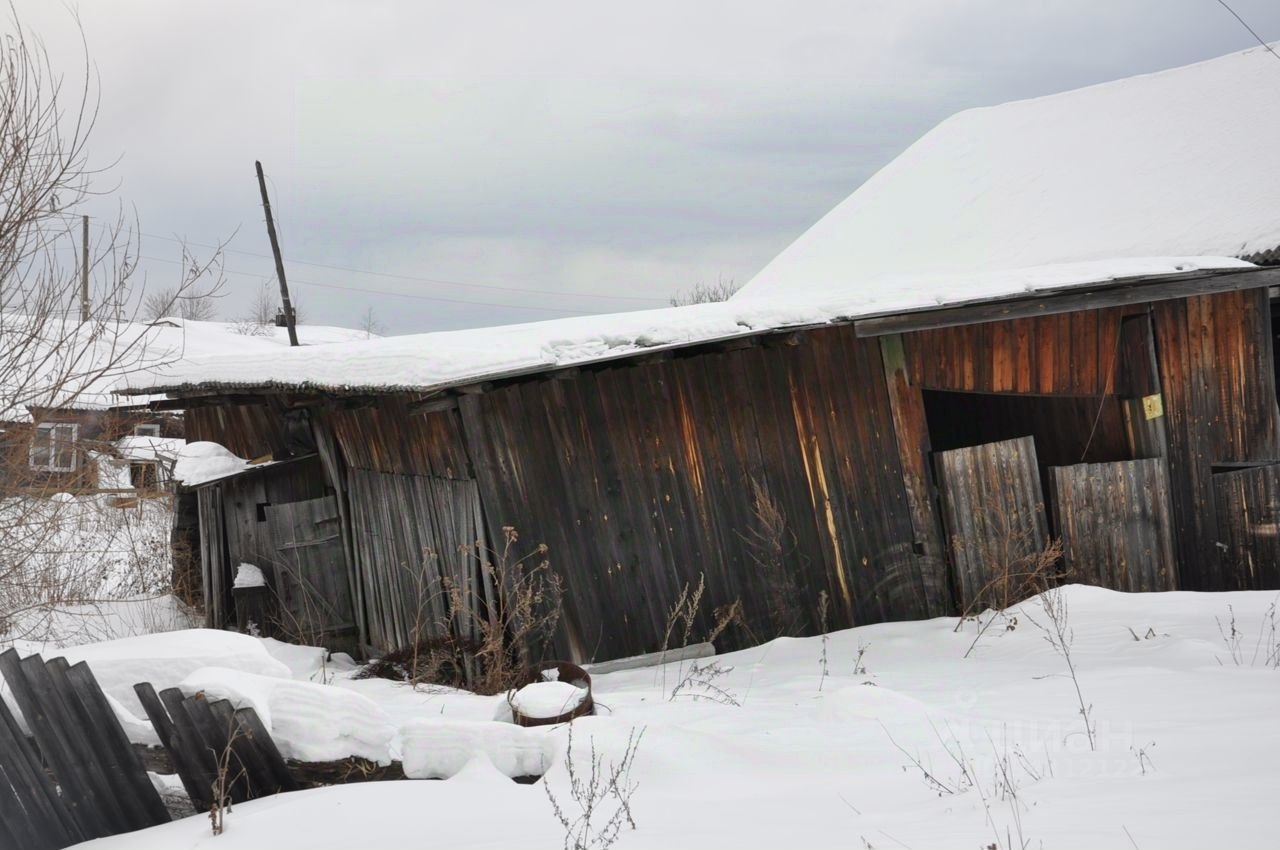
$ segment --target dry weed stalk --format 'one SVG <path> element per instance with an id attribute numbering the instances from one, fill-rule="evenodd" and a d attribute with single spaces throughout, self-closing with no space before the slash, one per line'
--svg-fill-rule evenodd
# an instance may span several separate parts
<path id="1" fill-rule="evenodd" d="M 214 752 L 217 767 L 214 779 L 211 785 L 211 802 L 209 816 L 213 835 L 217 836 L 222 834 L 224 826 L 224 813 L 231 812 L 233 803 L 231 790 L 235 783 L 241 780 L 247 774 L 237 758 L 235 763 L 239 770 L 232 772 L 233 743 L 244 735 L 238 724 L 232 721 L 227 728 L 227 742 L 220 753 Z"/>
<path id="2" fill-rule="evenodd" d="M 829 599 L 828 593 L 824 590 L 819 593 L 819 617 L 821 636 L 821 644 L 820 667 L 821 672 L 818 692 L 822 691 L 828 672 L 828 647 L 829 635 L 827 634 Z"/>
<path id="3" fill-rule="evenodd" d="M 1016 629 L 1018 619 L 1007 614 L 1008 608 L 1020 601 L 1035 595 L 1063 580 L 1067 575 L 1061 571 L 1062 544 L 1059 539 L 1050 540 L 1044 547 L 1027 551 L 1028 543 L 1016 532 L 1011 532 L 1014 540 L 1004 539 L 994 545 L 1002 555 L 985 562 L 995 565 L 996 575 L 980 590 L 957 623 L 957 632 L 972 615 L 979 624 L 978 632 L 962 657 L 967 658 L 996 621 L 1004 622 L 1007 631 Z M 973 614 L 983 605 L 991 611 L 984 623 L 980 614 Z"/>
<path id="4" fill-rule="evenodd" d="M 746 533 L 739 535 L 747 545 L 748 555 L 768 584 L 770 602 L 768 616 L 777 636 L 790 635 L 798 632 L 802 625 L 803 615 L 798 603 L 801 593 L 794 576 L 787 566 L 787 561 L 799 554 L 794 534 L 788 528 L 786 517 L 780 506 L 760 482 L 751 478 L 753 523 Z"/>
<path id="5" fill-rule="evenodd" d="M 1071 653 L 1074 639 L 1074 632 L 1070 625 L 1068 602 L 1061 586 L 1044 587 L 1038 598 L 1047 621 L 1043 623 L 1027 614 L 1028 620 L 1041 631 L 1045 639 L 1063 659 L 1073 685 L 1084 730 L 1092 752 L 1097 750 L 1096 725 L 1092 718 L 1092 703 L 1086 703 Z"/>
<path id="6" fill-rule="evenodd" d="M 575 811 L 570 811 L 569 803 L 562 803 L 545 779 L 543 785 L 555 816 L 565 832 L 564 850 L 606 850 L 614 844 L 624 828 L 637 829 L 631 807 L 631 799 L 638 786 L 630 774 L 645 730 L 631 730 L 621 759 L 605 764 L 603 756 L 597 749 L 593 738 L 589 740 L 590 751 L 587 772 L 581 772 L 574 761 L 574 723 L 570 722 L 565 760 L 569 783 L 569 798 Z"/>
<path id="7" fill-rule="evenodd" d="M 522 557 L 515 557 L 519 534 L 510 526 L 504 528 L 504 548 L 481 559 L 476 581 L 463 585 L 449 575 L 438 577 L 437 556 L 427 551 L 419 568 L 407 571 L 412 590 L 407 644 L 367 668 L 363 675 L 401 679 L 416 685 L 441 685 L 466 688 L 480 694 L 499 694 L 526 683 L 539 664 L 546 660 L 563 611 L 563 580 L 551 567 L 546 544 L 539 544 Z M 458 555 L 469 562 L 474 559 L 478 547 L 465 547 Z"/>
<path id="8" fill-rule="evenodd" d="M 684 697 L 736 706 L 741 704 L 735 694 L 716 682 L 734 670 L 714 660 L 703 662 L 694 661 L 686 668 L 682 658 L 677 669 L 679 678 L 669 695 L 668 700 Z M 681 649 L 690 645 L 705 590 L 705 577 L 701 573 L 696 587 L 692 588 L 686 583 L 669 613 L 661 650 L 664 654 L 670 649 Z M 713 623 L 703 642 L 711 643 L 732 624 L 744 624 L 743 608 L 740 599 L 716 608 L 712 611 Z M 663 693 L 667 692 L 667 664 L 660 663 Z M 679 633 L 680 644 L 677 648 L 670 645 L 672 635 Z"/>
<path id="9" fill-rule="evenodd" d="M 1254 648 L 1248 660 L 1248 666 L 1257 666 L 1260 662 L 1265 668 L 1280 669 L 1280 625 L 1277 621 L 1277 605 L 1280 601 L 1279 597 L 1272 601 L 1262 615 Z M 1225 628 L 1221 618 L 1215 617 L 1220 636 L 1235 666 L 1245 666 L 1245 648 L 1244 644 L 1245 633 L 1239 625 L 1232 605 L 1228 604 L 1228 622 Z"/>
<path id="10" fill-rule="evenodd" d="M 1024 780 L 1038 781 L 1045 775 L 1053 775 L 1052 760 L 1042 768 L 1036 768 L 1018 746 L 1010 747 L 1006 738 L 998 745 L 988 731 L 984 732 L 991 752 L 990 763 L 981 766 L 968 754 L 959 738 L 948 724 L 945 735 L 930 720 L 930 726 L 955 774 L 943 775 L 918 755 L 913 754 L 897 742 L 885 726 L 881 725 L 891 743 L 920 775 L 926 786 L 939 797 L 957 795 L 972 791 L 977 794 L 982 804 L 995 841 L 990 846 L 1024 850 L 1031 844 L 1024 834 L 1021 815 L 1026 807 L 1019 795 Z M 1005 824 L 1003 837 L 995 806 L 1002 802 L 1008 805 L 1009 819 Z"/>

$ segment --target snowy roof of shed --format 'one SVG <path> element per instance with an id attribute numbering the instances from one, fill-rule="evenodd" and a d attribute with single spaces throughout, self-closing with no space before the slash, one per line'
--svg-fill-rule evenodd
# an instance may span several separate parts
<path id="1" fill-rule="evenodd" d="M 806 232 L 728 302 L 398 337 L 213 359 L 187 358 L 150 376 L 131 376 L 131 392 L 174 392 L 228 388 L 288 388 L 334 390 L 428 390 L 630 356 L 638 353 L 818 324 L 1027 297 L 1121 280 L 1199 271 L 1249 268 L 1245 259 L 1280 261 L 1280 160 L 1273 150 L 1280 135 L 1280 111 L 1257 106 L 1280 98 L 1280 64 L 1260 48 L 1189 66 L 1045 97 L 959 113 L 925 135 Z"/>
<path id="2" fill-rule="evenodd" d="M 0 421 L 26 421 L 30 408 L 52 408 L 68 410 L 103 410 L 123 403 L 115 391 L 124 382 L 139 384 L 157 380 L 160 373 L 190 360 L 211 361 L 232 352 L 271 356 L 288 346 L 287 329 L 238 323 L 163 318 L 151 323 L 109 322 L 82 323 L 35 319 L 13 314 L 0 316 L 0 346 L 10 359 L 0 377 Z M 364 340 L 370 335 L 360 330 L 322 326 L 299 325 L 297 330 L 303 345 Z"/>

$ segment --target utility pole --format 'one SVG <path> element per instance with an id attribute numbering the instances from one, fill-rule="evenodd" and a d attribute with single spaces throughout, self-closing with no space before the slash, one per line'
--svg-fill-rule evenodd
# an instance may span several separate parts
<path id="1" fill-rule="evenodd" d="M 295 325 L 294 314 L 288 290 L 281 252 L 273 219 L 262 166 L 260 161 L 255 161 L 256 170 L 266 221 L 268 233 L 273 253 L 282 301 L 282 308 L 285 315 L 290 345 L 295 347 L 299 345 Z"/>
<path id="2" fill-rule="evenodd" d="M 89 288 L 89 217 L 85 214 L 82 218 L 82 247 L 81 270 L 80 316 L 81 323 L 88 323 L 90 313 Z"/>

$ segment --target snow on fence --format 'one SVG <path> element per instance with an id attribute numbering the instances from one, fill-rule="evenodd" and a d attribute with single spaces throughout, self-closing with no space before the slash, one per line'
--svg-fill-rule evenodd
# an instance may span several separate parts
<path id="1" fill-rule="evenodd" d="M 179 688 L 169 688 L 157 694 L 151 683 L 138 683 L 134 689 L 162 744 L 169 753 L 183 786 L 197 811 L 206 811 L 226 801 L 213 799 L 220 795 L 235 803 L 299 788 L 270 735 L 253 708 L 235 709 L 228 700 L 208 700 L 201 694 L 185 697 Z"/>
<path id="2" fill-rule="evenodd" d="M 13 713 L 5 699 L 0 698 L 0 847 L 28 850 L 55 850 L 86 840 L 137 830 L 169 821 L 171 817 L 100 687 L 84 661 L 71 666 L 64 657 L 45 662 L 38 654 L 21 659 L 15 649 L 0 653 L 0 670 L 22 719 Z M 27 736 L 24 723 L 34 740 L 34 747 Z"/>

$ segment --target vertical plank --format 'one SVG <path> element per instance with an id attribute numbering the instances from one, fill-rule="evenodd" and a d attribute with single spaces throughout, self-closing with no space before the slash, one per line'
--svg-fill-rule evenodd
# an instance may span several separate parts
<path id="1" fill-rule="evenodd" d="M 1051 468 L 1053 512 L 1063 547 L 1063 560 L 1072 580 L 1127 592 L 1174 590 L 1177 586 L 1167 469 L 1163 457 L 1130 461 L 1081 464 Z"/>
<path id="2" fill-rule="evenodd" d="M 951 550 L 958 605 L 964 613 L 972 613 L 978 606 L 1002 602 L 991 595 L 1004 570 L 1014 568 L 1017 563 L 1043 550 L 1049 539 L 1034 442 L 1030 436 L 1015 439 L 935 453 L 943 521 Z"/>

